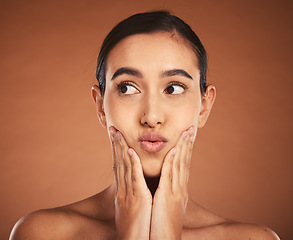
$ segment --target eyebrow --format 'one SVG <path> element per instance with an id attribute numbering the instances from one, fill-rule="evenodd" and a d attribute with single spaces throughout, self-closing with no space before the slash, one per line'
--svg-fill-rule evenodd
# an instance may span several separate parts
<path id="1" fill-rule="evenodd" d="M 113 80 L 119 76 L 125 74 L 133 76 L 140 77 L 141 79 L 142 75 L 139 71 L 138 71 L 134 69 L 130 68 L 123 67 L 118 69 L 117 69 L 113 75 L 111 79 L 112 80 Z"/>
<path id="2" fill-rule="evenodd" d="M 138 71 L 134 69 L 125 67 L 120 67 L 122 68 L 117 69 L 113 75 L 111 79 L 112 80 L 113 80 L 119 76 L 125 74 L 142 78 L 142 74 Z M 170 69 L 172 70 L 163 71 L 161 75 L 162 78 L 167 77 L 175 76 L 178 75 L 186 77 L 192 80 L 194 79 L 184 70 L 182 69 Z"/>
<path id="3" fill-rule="evenodd" d="M 186 77 L 192 80 L 194 79 L 184 70 L 180 69 L 172 69 L 170 70 L 164 71 L 161 76 L 164 77 L 169 77 L 178 75 Z"/>

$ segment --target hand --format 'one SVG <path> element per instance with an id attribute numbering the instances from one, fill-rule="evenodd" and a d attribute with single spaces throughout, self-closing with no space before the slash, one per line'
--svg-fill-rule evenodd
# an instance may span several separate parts
<path id="1" fill-rule="evenodd" d="M 110 131 L 113 157 L 114 162 L 113 165 L 116 188 L 115 205 L 115 220 L 117 231 L 117 239 L 125 239 L 129 240 L 134 239 L 149 240 L 151 211 L 152 207 L 152 196 L 146 184 L 143 173 L 139 157 L 133 149 L 129 148 L 121 133 L 112 127 L 108 130 Z"/>
<path id="2" fill-rule="evenodd" d="M 194 140 L 194 128 L 190 127 L 187 131 L 183 132 L 175 147 L 170 150 L 165 157 L 161 172 L 161 176 L 158 188 L 155 194 L 153 202 L 150 239 L 152 240 L 159 239 L 181 239 L 182 226 L 188 200 L 188 195 L 187 186 L 189 175 L 191 157 Z"/>

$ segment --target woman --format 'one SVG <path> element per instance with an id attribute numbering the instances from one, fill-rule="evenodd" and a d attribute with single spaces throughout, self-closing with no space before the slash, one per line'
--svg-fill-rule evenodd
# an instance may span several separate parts
<path id="1" fill-rule="evenodd" d="M 267 228 L 248 224 L 238 223 L 219 216 L 203 208 L 188 198 L 187 186 L 192 149 L 197 130 L 205 125 L 215 99 L 216 91 L 214 86 L 206 84 L 206 73 L 207 65 L 205 49 L 198 38 L 188 25 L 178 18 L 165 11 L 159 11 L 134 15 L 119 23 L 108 35 L 104 41 L 98 58 L 97 77 L 99 84 L 91 89 L 100 122 L 109 132 L 113 155 L 114 182 L 105 190 L 85 200 L 66 206 L 53 209 L 37 211 L 22 218 L 16 225 L 11 235 L 11 240 L 26 239 L 278 239 L 274 232 Z"/>

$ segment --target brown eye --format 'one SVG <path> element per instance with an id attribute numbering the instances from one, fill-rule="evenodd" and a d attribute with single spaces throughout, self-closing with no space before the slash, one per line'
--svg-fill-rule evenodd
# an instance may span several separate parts
<path id="1" fill-rule="evenodd" d="M 170 86 L 166 88 L 166 92 L 169 94 L 172 94 L 174 91 L 174 87 L 172 86 Z"/>
<path id="2" fill-rule="evenodd" d="M 182 94 L 186 89 L 186 87 L 184 86 L 173 84 L 174 85 L 169 85 L 164 91 L 165 93 L 174 95 L 178 94 Z"/>
<path id="3" fill-rule="evenodd" d="M 127 91 L 127 86 L 124 85 L 123 87 L 122 85 L 120 89 L 121 93 L 126 93 Z"/>
<path id="4" fill-rule="evenodd" d="M 133 86 L 129 83 L 124 82 L 120 84 L 117 87 L 118 92 L 124 95 L 131 95 L 136 94 L 140 92 L 137 88 Z"/>

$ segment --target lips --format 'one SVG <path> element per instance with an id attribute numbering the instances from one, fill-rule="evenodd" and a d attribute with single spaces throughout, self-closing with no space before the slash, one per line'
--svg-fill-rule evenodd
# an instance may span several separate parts
<path id="1" fill-rule="evenodd" d="M 156 132 L 145 132 L 140 136 L 139 141 L 138 139 L 140 145 L 145 151 L 153 153 L 155 152 L 159 152 L 165 145 L 167 141 L 167 139 L 163 137 L 163 136 Z"/>

